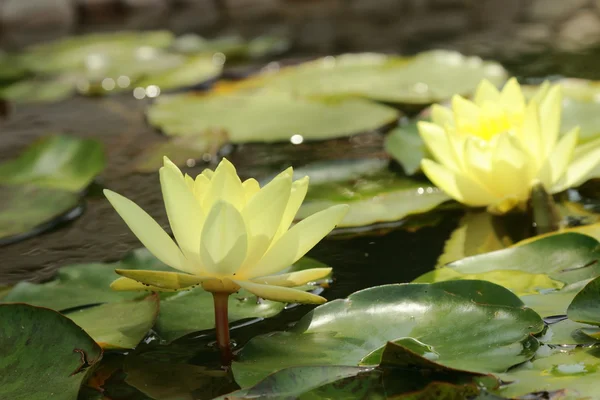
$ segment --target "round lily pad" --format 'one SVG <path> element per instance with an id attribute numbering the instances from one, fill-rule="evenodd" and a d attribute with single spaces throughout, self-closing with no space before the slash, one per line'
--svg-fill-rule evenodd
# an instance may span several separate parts
<path id="1" fill-rule="evenodd" d="M 500 64 L 483 60 L 477 57 L 468 57 L 452 51 L 437 50 L 421 53 L 412 57 L 391 56 L 372 53 L 348 54 L 335 57 L 329 56 L 310 62 L 282 69 L 277 73 L 266 73 L 255 78 L 247 84 L 261 85 L 297 95 L 330 97 L 353 96 L 366 98 L 382 102 L 393 103 L 425 105 L 447 99 L 456 94 L 470 95 L 484 78 L 500 86 L 507 78 L 507 74 Z"/>
<path id="2" fill-rule="evenodd" d="M 47 188 L 31 185 L 14 185 L 10 186 L 0 185 L 0 244 L 11 243 L 37 234 L 53 228 L 61 223 L 66 222 L 78 217 L 83 211 L 79 194 L 59 189 Z"/>
<path id="3" fill-rule="evenodd" d="M 60 399 L 76 399 L 82 382 L 86 376 L 86 372 L 98 362 L 102 356 L 102 350 L 84 331 L 68 318 L 54 311 L 24 304 L 1 304 L 0 309 L 0 367 L 0 398 L 8 399 L 46 400 L 51 398 Z"/>
<path id="4" fill-rule="evenodd" d="M 451 281 L 432 284 L 408 284 L 380 286 L 357 292 L 343 300 L 336 300 L 316 308 L 299 321 L 290 331 L 273 333 L 253 338 L 241 351 L 237 362 L 233 363 L 233 372 L 237 382 L 243 387 L 251 386 L 272 372 L 287 367 L 309 365 L 340 365 L 357 366 L 363 358 L 389 341 L 409 337 L 431 347 L 439 356 L 436 362 L 450 367 L 474 371 L 501 371 L 531 358 L 539 344 L 531 335 L 541 332 L 544 326 L 541 318 L 532 310 L 525 308 L 520 300 L 508 290 L 486 281 Z"/>
<path id="5" fill-rule="evenodd" d="M 301 140 L 323 140 L 375 130 L 396 122 L 399 114 L 395 109 L 359 99 L 322 100 L 303 98 L 286 93 L 267 90 L 259 90 L 230 93 L 222 93 L 218 91 L 208 94 L 186 93 L 160 97 L 148 110 L 148 118 L 151 124 L 159 128 L 167 135 L 197 135 L 216 130 L 225 131 L 232 143 L 290 141 L 293 136 Z"/>
<path id="6" fill-rule="evenodd" d="M 297 215 L 299 219 L 305 218 L 313 214 L 336 204 L 348 204 L 351 208 L 337 227 L 352 227 L 369 225 L 380 222 L 398 221 L 409 215 L 427 212 L 450 199 L 445 193 L 427 183 L 420 182 L 388 170 L 386 160 L 372 160 L 340 161 L 315 163 L 296 170 L 294 175 L 301 176 L 309 175 L 311 179 L 308 192 L 304 202 Z"/>
<path id="7" fill-rule="evenodd" d="M 588 283 L 573 299 L 567 310 L 567 314 L 570 319 L 577 322 L 600 326 L 600 277 L 597 277 Z"/>

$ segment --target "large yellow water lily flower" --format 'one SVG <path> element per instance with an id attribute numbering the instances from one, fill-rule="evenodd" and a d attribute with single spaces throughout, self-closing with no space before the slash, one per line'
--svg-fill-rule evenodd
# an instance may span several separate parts
<path id="1" fill-rule="evenodd" d="M 581 184 L 591 170 L 600 163 L 600 140 L 576 149 L 579 131 L 577 127 L 559 137 L 561 118 L 561 86 L 544 83 L 530 100 L 526 101 L 518 82 L 514 78 L 508 81 L 501 92 L 488 81 L 482 81 L 477 90 L 473 102 L 457 95 L 453 97 L 451 108 L 434 105 L 431 112 L 432 122 L 420 122 L 418 126 L 420 134 L 435 160 L 423 159 L 421 165 L 423 171 L 432 182 L 456 200 L 469 206 L 486 207 L 493 213 L 502 214 L 518 206 L 523 206 L 529 197 L 532 186 L 539 182 L 552 194 Z"/>
<path id="2" fill-rule="evenodd" d="M 131 290 L 148 289 L 160 291 L 184 289 L 199 285 L 213 293 L 233 293 L 243 288 L 262 298 L 284 302 L 321 303 L 327 301 L 322 297 L 292 288 L 329 275 L 331 268 L 318 268 L 289 273 L 277 274 L 298 260 L 336 226 L 347 212 L 347 205 L 335 206 L 315 214 L 289 228 L 307 192 L 308 177 L 292 182 L 292 169 L 285 170 L 262 188 L 254 178 L 241 182 L 233 165 L 225 158 L 214 171 L 207 169 L 195 178 L 182 174 L 177 166 L 166 158 L 160 172 L 161 187 L 169 222 L 177 243 L 145 212 L 133 202 L 109 189 L 104 192 L 109 201 L 145 247 L 161 261 L 183 273 L 139 270 L 116 270 L 122 277 L 110 285 L 117 290 Z"/>

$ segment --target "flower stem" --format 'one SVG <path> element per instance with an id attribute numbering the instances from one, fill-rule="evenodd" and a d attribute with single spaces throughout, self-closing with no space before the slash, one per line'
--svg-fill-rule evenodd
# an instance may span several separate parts
<path id="1" fill-rule="evenodd" d="M 233 358 L 230 339 L 228 316 L 228 300 L 230 293 L 224 292 L 213 292 L 216 332 L 217 344 L 221 353 L 221 361 L 223 366 L 228 367 L 230 366 Z"/>

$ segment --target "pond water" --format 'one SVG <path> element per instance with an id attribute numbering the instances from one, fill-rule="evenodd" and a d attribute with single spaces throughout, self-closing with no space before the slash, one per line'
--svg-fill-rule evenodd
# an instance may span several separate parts
<path id="1" fill-rule="evenodd" d="M 117 261 L 140 245 L 102 195 L 101 188 L 110 188 L 132 199 L 165 226 L 167 222 L 160 193 L 157 174 L 140 174 L 133 171 L 133 161 L 147 148 L 166 139 L 147 123 L 144 111 L 151 102 L 123 94 L 99 98 L 76 97 L 55 103 L 31 105 L 10 105 L 5 116 L 0 117 L 0 160 L 12 159 L 36 139 L 49 133 L 60 132 L 98 140 L 104 145 L 107 156 L 107 168 L 88 190 L 80 217 L 42 234 L 1 246 L 0 285 L 13 285 L 20 281 L 43 282 L 52 278 L 59 267 L 72 264 Z M 322 294 L 329 300 L 344 298 L 357 290 L 385 284 L 409 282 L 434 268 L 446 242 L 464 214 L 461 209 L 449 207 L 426 215 L 409 217 L 400 222 L 383 224 L 374 228 L 337 230 L 307 254 L 333 268 L 333 279 Z M 85 387 L 79 399 L 208 399 L 236 390 L 236 384 L 220 373 L 218 355 L 211 332 L 189 335 L 165 346 L 152 332 L 134 351 L 109 353 L 86 385 L 104 390 L 102 394 Z M 248 144 L 228 146 L 222 151 L 236 166 L 241 176 L 263 179 L 289 165 L 300 167 L 312 161 L 357 159 L 368 157 L 381 157 L 383 142 L 380 132 L 368 132 L 351 138 L 335 139 L 324 143 L 284 144 Z M 524 81 L 535 82 L 544 77 L 562 75 L 592 79 L 600 78 L 596 60 L 600 60 L 600 52 L 592 52 L 565 59 L 551 53 L 503 61 L 509 71 Z M 311 306 L 290 306 L 279 315 L 259 321 L 233 323 L 232 337 L 238 349 L 257 334 L 287 329 L 310 310 Z M 525 237 L 524 232 L 531 228 L 529 219 L 519 215 L 516 221 L 504 221 L 515 242 Z M 199 164 L 183 170 L 198 174 L 207 164 Z M 596 200 L 588 200 L 588 210 L 598 212 L 600 205 Z M 596 186 L 589 185 L 586 193 L 597 198 Z"/>

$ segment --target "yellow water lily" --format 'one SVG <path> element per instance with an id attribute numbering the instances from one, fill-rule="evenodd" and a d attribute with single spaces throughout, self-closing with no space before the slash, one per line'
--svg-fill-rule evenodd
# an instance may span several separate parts
<path id="1" fill-rule="evenodd" d="M 473 207 L 487 207 L 492 213 L 501 214 L 523 205 L 528 200 L 532 186 L 540 182 L 549 193 L 556 193 L 583 183 L 590 171 L 600 163 L 600 140 L 576 148 L 579 132 L 578 126 L 559 137 L 562 103 L 561 86 L 544 83 L 528 102 L 515 78 L 509 80 L 501 91 L 488 81 L 481 81 L 472 102 L 458 95 L 453 97 L 450 108 L 437 105 L 432 106 L 431 115 L 432 122 L 420 122 L 418 126 L 420 134 L 434 159 L 423 159 L 421 163 L 422 170 L 432 182 L 457 201 Z"/>
<path id="2" fill-rule="evenodd" d="M 194 179 L 182 173 L 166 156 L 160 172 L 160 182 L 169 222 L 177 243 L 144 211 L 132 201 L 110 190 L 103 191 L 107 198 L 131 230 L 148 250 L 160 260 L 182 273 L 144 270 L 116 270 L 123 277 L 113 282 L 112 287 L 117 290 L 130 290 L 149 289 L 159 291 L 185 289 L 200 285 L 207 291 L 230 294 L 242 288 L 262 298 L 284 302 L 321 303 L 326 301 L 323 297 L 293 288 L 326 276 L 331 272 L 331 268 L 319 268 L 281 274 L 277 274 L 295 262 L 313 247 L 341 221 L 349 208 L 345 205 L 335 206 L 315 214 L 290 228 L 294 218 L 306 194 L 309 181 L 307 177 L 292 182 L 292 168 L 287 169 L 261 188 L 255 179 L 241 181 L 234 166 L 224 158 L 215 170 L 206 169 Z"/>

